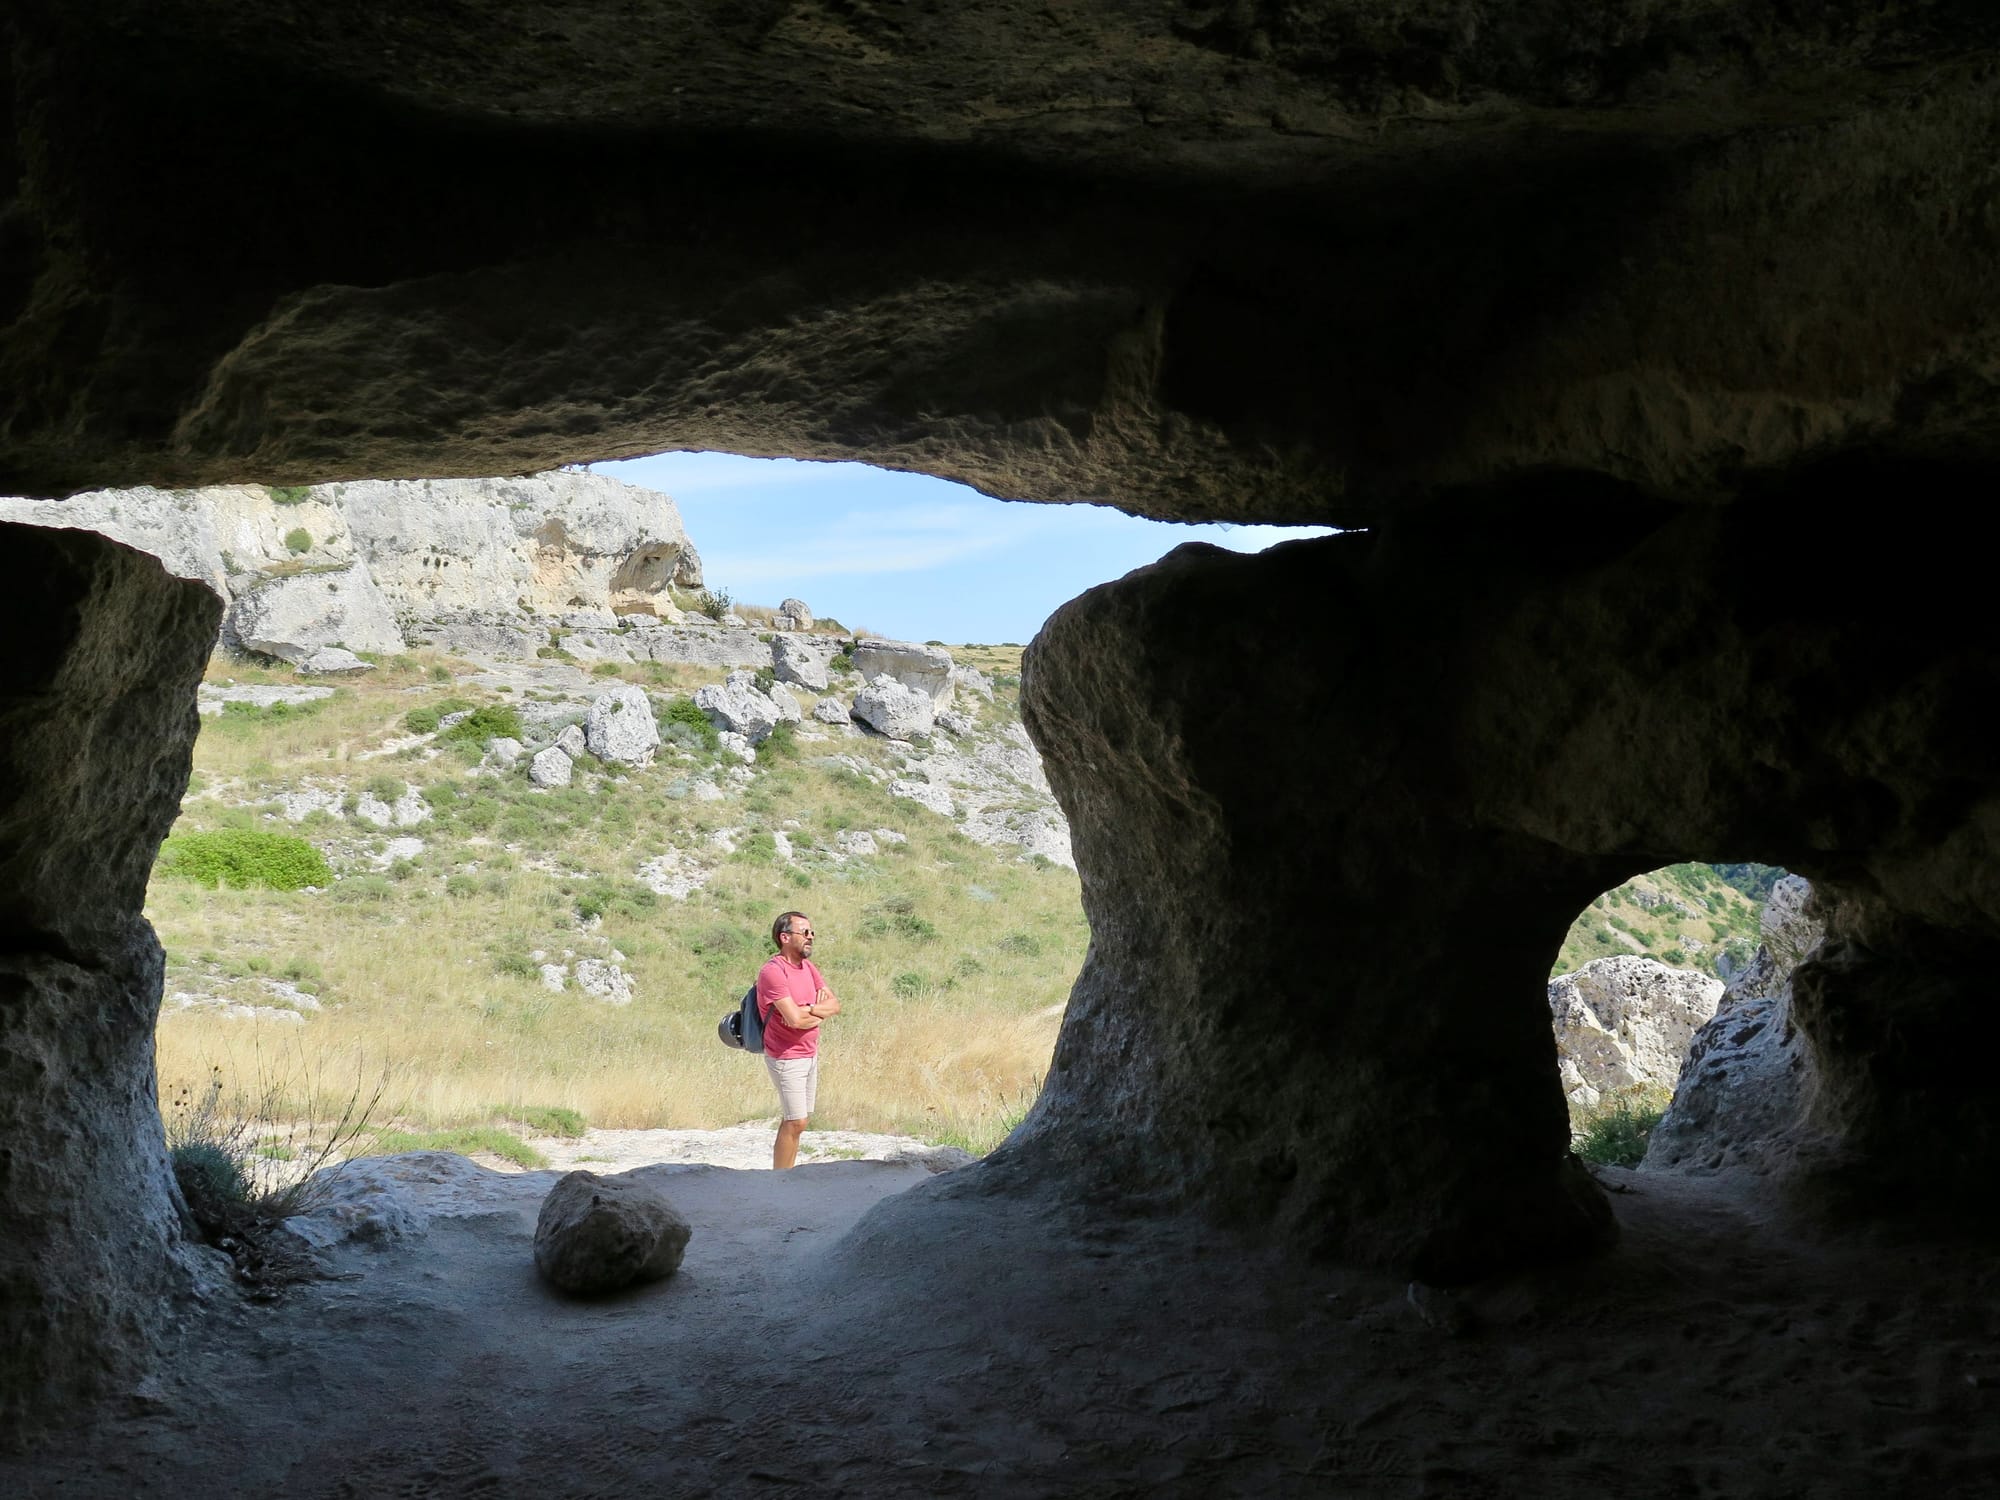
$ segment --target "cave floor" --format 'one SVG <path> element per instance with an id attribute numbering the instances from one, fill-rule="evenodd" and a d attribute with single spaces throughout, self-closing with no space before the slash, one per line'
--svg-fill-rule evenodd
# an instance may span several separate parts
<path id="1" fill-rule="evenodd" d="M 1405 1282 L 1332 1264 L 1303 1264 L 1189 1222 L 1057 1207 L 992 1192 L 977 1168 L 935 1178 L 914 1166 L 852 1160 L 777 1174 L 695 1166 L 649 1169 L 696 1227 L 685 1267 L 669 1281 L 606 1301 L 566 1302 L 545 1291 L 530 1266 L 533 1212 L 555 1173 L 487 1174 L 420 1238 L 335 1255 L 345 1279 L 310 1283 L 260 1307 L 221 1287 L 192 1308 L 179 1358 L 145 1396 L 0 1473 L 0 1490 L 32 1496 L 692 1496 L 815 1491 L 868 1496 L 1214 1494 L 1661 1496 L 1986 1495 L 2000 1466 L 2000 1364 L 1990 1250 L 1886 1235 L 1812 1239 L 1773 1213 L 1758 1182 L 1604 1171 L 1625 1235 L 1617 1253 L 1579 1266 L 1502 1279 L 1418 1306 Z"/>

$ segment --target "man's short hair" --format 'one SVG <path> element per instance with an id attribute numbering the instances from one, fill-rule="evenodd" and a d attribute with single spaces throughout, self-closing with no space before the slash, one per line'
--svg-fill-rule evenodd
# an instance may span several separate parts
<path id="1" fill-rule="evenodd" d="M 774 920 L 771 931 L 774 949 L 781 948 L 781 936 L 788 931 L 790 922 L 795 918 L 804 918 L 806 914 L 799 911 L 787 911 Z"/>

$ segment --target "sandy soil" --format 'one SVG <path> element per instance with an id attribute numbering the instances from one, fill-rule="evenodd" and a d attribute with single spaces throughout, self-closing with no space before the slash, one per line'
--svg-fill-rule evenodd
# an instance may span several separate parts
<path id="1" fill-rule="evenodd" d="M 429 1224 L 376 1248 L 350 1243 L 329 1256 L 340 1275 L 255 1307 L 220 1287 L 190 1313 L 184 1349 L 168 1377 L 99 1427 L 0 1477 L 6 1494 L 337 1497 L 829 1495 L 1987 1496 L 2000 1469 L 2000 1373 L 1991 1248 L 1874 1236 L 1810 1239 L 1774 1215 L 1758 1184 L 1606 1172 L 1626 1237 L 1618 1253 L 1581 1266 L 1507 1279 L 1449 1296 L 1341 1265 L 1302 1264 L 1195 1223 L 1033 1196 L 1004 1155 L 942 1176 L 915 1162 L 832 1160 L 784 1174 L 685 1164 L 640 1167 L 696 1225 L 685 1267 L 670 1280 L 604 1301 L 566 1301 L 537 1282 L 529 1257 L 534 1213 L 555 1172 L 503 1174 L 435 1155 L 395 1159 Z"/>

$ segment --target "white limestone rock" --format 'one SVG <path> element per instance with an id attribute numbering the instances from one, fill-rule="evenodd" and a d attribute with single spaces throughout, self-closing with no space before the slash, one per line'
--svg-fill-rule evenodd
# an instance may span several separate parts
<path id="1" fill-rule="evenodd" d="M 516 768 L 527 748 L 521 741 L 510 736 L 498 736 L 486 740 L 484 761 L 489 767 L 505 772 Z"/>
<path id="2" fill-rule="evenodd" d="M 388 603 L 363 566 L 355 565 L 337 571 L 299 574 L 271 580 L 238 597 L 226 615 L 223 636 L 249 650 L 297 664 L 308 660 L 325 647 L 340 646 L 352 651 L 400 652 L 407 648 Z"/>
<path id="3" fill-rule="evenodd" d="M 890 781 L 889 788 L 891 795 L 915 802 L 944 817 L 951 818 L 957 809 L 951 794 L 946 787 L 928 782 L 899 779 Z"/>
<path id="4" fill-rule="evenodd" d="M 636 625 L 626 636 L 628 647 L 635 659 L 643 659 L 715 668 L 771 666 L 774 649 L 755 632 L 745 629 L 725 629 L 708 622 L 696 624 L 692 620 L 677 626 Z"/>
<path id="5" fill-rule="evenodd" d="M 822 698 L 816 703 L 812 712 L 813 719 L 830 725 L 845 726 L 852 724 L 852 717 L 846 706 L 833 698 Z"/>
<path id="6" fill-rule="evenodd" d="M 345 793 L 338 789 L 307 785 L 298 790 L 280 793 L 277 798 L 281 815 L 287 822 L 298 823 L 316 812 L 324 812 L 335 818 L 343 817 Z"/>
<path id="7" fill-rule="evenodd" d="M 1547 986 L 1565 1093 L 1576 1104 L 1594 1105 L 1603 1094 L 1641 1084 L 1671 1086 L 1696 1031 L 1714 1015 L 1725 987 L 1710 974 L 1676 969 L 1634 954 L 1592 960 L 1573 973 L 1556 976 Z"/>
<path id="8" fill-rule="evenodd" d="M 738 734 L 753 744 L 760 743 L 784 717 L 783 711 L 773 699 L 758 689 L 752 671 L 739 670 L 729 673 L 723 684 L 705 686 L 695 692 L 692 699 L 717 729 Z M 796 699 L 791 706 L 797 711 Z"/>
<path id="9" fill-rule="evenodd" d="M 780 722 L 799 723 L 803 721 L 803 710 L 797 698 L 781 683 L 774 683 L 767 696 L 778 711 Z"/>
<path id="10" fill-rule="evenodd" d="M 930 733 L 935 723 L 935 705 L 932 697 L 882 673 L 872 678 L 856 696 L 851 709 L 852 717 L 891 739 L 908 740 L 917 735 Z"/>
<path id="11" fill-rule="evenodd" d="M 573 723 L 564 726 L 555 738 L 554 748 L 559 749 L 573 761 L 585 754 L 587 749 L 585 734 L 581 727 Z"/>
<path id="12" fill-rule="evenodd" d="M 797 636 L 780 634 L 772 644 L 773 669 L 779 681 L 795 684 L 815 693 L 824 693 L 829 687 L 828 666 L 832 652 L 827 645 Z"/>
<path id="13" fill-rule="evenodd" d="M 951 669 L 951 678 L 956 688 L 963 688 L 977 695 L 989 704 L 995 701 L 991 679 L 981 671 L 968 665 L 956 664 Z"/>
<path id="14" fill-rule="evenodd" d="M 424 840 L 414 837 L 405 836 L 388 839 L 383 849 L 373 857 L 373 862 L 378 869 L 385 869 L 401 861 L 414 860 L 422 854 L 426 847 Z"/>
<path id="15" fill-rule="evenodd" d="M 552 993 L 562 993 L 567 989 L 569 973 L 567 965 L 551 961 L 541 963 L 538 970 L 543 988 Z"/>
<path id="16" fill-rule="evenodd" d="M 864 830 L 846 829 L 836 834 L 834 843 L 838 852 L 847 857 L 872 857 L 878 853 L 878 845 L 874 835 Z"/>
<path id="17" fill-rule="evenodd" d="M 805 602 L 797 597 L 788 597 L 781 601 L 776 618 L 779 630 L 802 631 L 811 629 L 815 617 Z"/>
<path id="18" fill-rule="evenodd" d="M 298 705 L 331 697 L 336 690 L 330 686 L 287 685 L 215 684 L 203 683 L 198 685 L 198 714 L 204 718 L 224 713 L 224 705 L 231 702 L 242 702 L 261 709 L 277 704 Z"/>
<path id="19" fill-rule="evenodd" d="M 1670 1107 L 1651 1134 L 1643 1167 L 1706 1171 L 1729 1167 L 1763 1168 L 1788 1152 L 1788 1138 L 1799 1119 L 1812 1071 L 1810 1054 L 1792 1018 L 1792 975 L 1797 963 L 1816 948 L 1824 932 L 1820 913 L 1811 905 L 1812 887 L 1802 876 L 1786 876 L 1775 885 L 1760 916 L 1764 940 L 1751 964 L 1729 987 L 1711 1020 L 1695 1036 L 1682 1067 Z"/>
<path id="20" fill-rule="evenodd" d="M 579 988 L 591 997 L 615 1006 L 629 1005 L 634 997 L 634 981 L 616 962 L 594 959 L 579 959 L 574 966 L 574 977 Z"/>
<path id="21" fill-rule="evenodd" d="M 718 748 L 720 752 L 741 761 L 745 766 L 754 765 L 757 758 L 756 748 L 747 737 L 732 731 L 725 730 L 718 733 Z M 697 783 L 695 791 L 698 800 L 710 800 L 701 796 L 700 788 L 703 783 Z"/>
<path id="22" fill-rule="evenodd" d="M 374 670 L 374 665 L 342 647 L 328 646 L 319 649 L 298 664 L 300 671 L 315 675 L 354 675 Z"/>
<path id="23" fill-rule="evenodd" d="M 573 778 L 573 762 L 565 751 L 554 745 L 537 753 L 530 762 L 529 778 L 535 785 L 548 788 L 569 786 Z"/>
<path id="24" fill-rule="evenodd" d="M 851 653 L 855 669 L 866 682 L 873 683 L 881 676 L 886 676 L 908 688 L 929 698 L 933 713 L 950 707 L 953 699 L 953 659 L 943 648 L 911 643 L 869 639 L 855 643 Z"/>
<path id="25" fill-rule="evenodd" d="M 948 710 L 935 715 L 936 726 L 957 738 L 963 738 L 972 734 L 976 726 L 972 720 L 963 714 Z"/>
<path id="26" fill-rule="evenodd" d="M 588 711 L 584 731 L 587 749 L 603 762 L 640 767 L 650 763 L 661 742 L 651 704 L 644 690 L 633 684 L 622 684 L 593 701 Z"/>
<path id="27" fill-rule="evenodd" d="M 631 1173 L 603 1176 L 579 1169 L 561 1178 L 541 1206 L 533 1239 L 536 1270 L 555 1287 L 574 1294 L 602 1294 L 671 1275 L 679 1267 L 692 1233 L 689 1223 L 658 1190 Z"/>

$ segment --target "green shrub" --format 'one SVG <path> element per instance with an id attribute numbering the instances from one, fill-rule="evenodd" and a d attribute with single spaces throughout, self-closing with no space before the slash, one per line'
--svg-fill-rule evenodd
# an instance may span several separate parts
<path id="1" fill-rule="evenodd" d="M 223 704 L 221 713 L 208 723 L 230 730 L 286 722 L 295 719 L 308 717 L 318 712 L 326 699 L 315 699 L 299 703 L 276 702 L 264 707 L 245 702 L 231 701 Z"/>
<path id="2" fill-rule="evenodd" d="M 923 975 L 909 970 L 896 974 L 892 981 L 892 990 L 896 995 L 906 998 L 913 998 L 922 995 L 928 987 L 928 983 Z"/>
<path id="3" fill-rule="evenodd" d="M 224 1144 L 211 1140 L 188 1140 L 173 1146 L 169 1153 L 176 1184 L 192 1205 L 246 1205 L 251 1195 L 251 1188 L 242 1167 Z"/>
<path id="4" fill-rule="evenodd" d="M 378 775 L 370 779 L 366 784 L 365 789 L 369 794 L 386 803 L 393 803 L 400 799 L 408 789 L 407 783 L 399 779 L 385 775 Z"/>
<path id="5" fill-rule="evenodd" d="M 445 893 L 456 898 L 469 898 L 479 893 L 479 884 L 474 876 L 460 872 L 455 872 L 447 877 L 444 886 Z"/>
<path id="6" fill-rule="evenodd" d="M 719 746 L 719 733 L 704 712 L 689 696 L 681 695 L 673 698 L 657 709 L 657 715 L 664 734 L 683 743 L 691 737 L 694 743 L 711 752 Z M 683 735 L 676 735 L 671 732 L 677 726 L 687 732 Z"/>
<path id="7" fill-rule="evenodd" d="M 494 955 L 493 964 L 496 973 L 523 979 L 532 980 L 539 977 L 539 966 L 528 953 L 520 951 L 508 951 Z"/>
<path id="8" fill-rule="evenodd" d="M 829 670 L 835 672 L 849 672 L 854 670 L 852 647 L 844 646 L 831 657 L 828 664 Z"/>
<path id="9" fill-rule="evenodd" d="M 757 668 L 753 675 L 753 681 L 756 688 L 759 692 L 768 695 L 776 685 L 777 679 L 774 670 L 769 666 Z"/>
<path id="10" fill-rule="evenodd" d="M 431 733 L 438 728 L 440 720 L 448 714 L 470 710 L 475 706 L 470 701 L 458 698 L 446 698 L 435 704 L 426 705 L 410 710 L 404 717 L 404 727 L 408 732 L 418 734 Z"/>
<path id="11" fill-rule="evenodd" d="M 594 676 L 611 677 L 619 675 L 621 668 L 620 664 L 612 661 L 601 661 L 592 670 Z"/>
<path id="12" fill-rule="evenodd" d="M 284 539 L 284 543 L 288 551 L 296 555 L 305 553 L 311 550 L 313 542 L 309 533 L 304 528 L 294 528 L 287 533 Z"/>
<path id="13" fill-rule="evenodd" d="M 758 746 L 756 751 L 759 763 L 768 764 L 776 761 L 796 758 L 799 752 L 799 746 L 796 736 L 796 726 L 789 721 L 780 721 Z"/>
<path id="14" fill-rule="evenodd" d="M 1040 942 L 1030 934 L 1022 932 L 1014 932 L 1000 939 L 996 946 L 1000 951 L 1026 957 L 1039 956 L 1042 950 Z"/>
<path id="15" fill-rule="evenodd" d="M 492 704 L 479 707 L 442 734 L 443 740 L 478 745 L 492 738 L 523 738 L 523 729 L 518 710 L 510 704 Z"/>
<path id="16" fill-rule="evenodd" d="M 331 884 L 333 875 L 323 856 L 310 842 L 297 836 L 253 829 L 224 829 L 172 835 L 163 843 L 156 869 L 162 874 L 210 888 L 225 886 L 235 889 L 258 887 L 286 891 Z"/>
<path id="17" fill-rule="evenodd" d="M 409 1131 L 383 1131 L 377 1136 L 372 1149 L 379 1154 L 397 1154 L 414 1151 L 433 1150 L 465 1154 L 484 1151 L 527 1169 L 537 1169 L 547 1165 L 547 1158 L 511 1133 L 496 1127 L 487 1126 L 415 1132 Z"/>
<path id="18" fill-rule="evenodd" d="M 1666 1102 L 1653 1091 L 1637 1091 L 1611 1095 L 1583 1116 L 1576 1131 L 1575 1151 L 1587 1162 L 1635 1168 L 1645 1154 L 1650 1135 L 1665 1112 Z"/>
<path id="19" fill-rule="evenodd" d="M 275 504 L 283 506 L 297 505 L 307 500 L 310 495 L 310 486 L 267 486 L 266 490 L 269 497 Z"/>
<path id="20" fill-rule="evenodd" d="M 695 608 L 701 613 L 716 621 L 729 613 L 734 601 L 727 589 L 703 590 L 696 600 Z"/>

